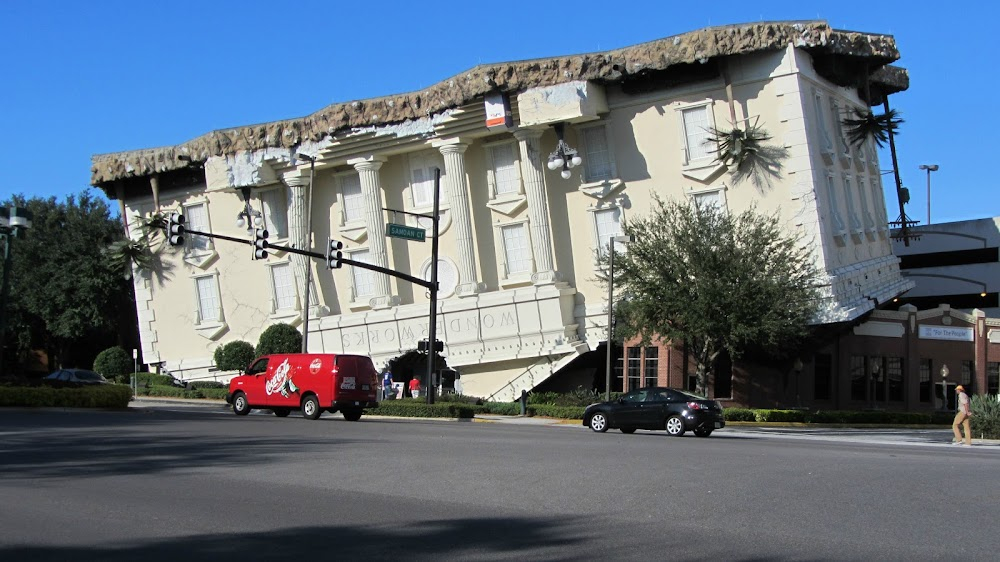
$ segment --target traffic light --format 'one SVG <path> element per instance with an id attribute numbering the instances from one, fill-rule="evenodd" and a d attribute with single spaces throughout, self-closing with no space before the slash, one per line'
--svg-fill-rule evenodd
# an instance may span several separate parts
<path id="1" fill-rule="evenodd" d="M 254 259 L 265 259 L 269 256 L 267 250 L 268 246 L 267 238 L 268 236 L 268 231 L 263 228 L 255 228 L 253 232 L 254 234 Z"/>
<path id="2" fill-rule="evenodd" d="M 183 245 L 184 241 L 184 235 L 185 229 L 184 225 L 185 219 L 183 214 L 177 213 L 171 213 L 168 218 L 167 233 L 168 243 L 173 246 Z"/>
<path id="3" fill-rule="evenodd" d="M 342 261 L 343 257 L 342 250 L 344 245 L 342 241 L 332 239 L 332 236 L 328 242 L 328 248 L 327 261 L 329 269 L 338 269 L 342 267 Z"/>

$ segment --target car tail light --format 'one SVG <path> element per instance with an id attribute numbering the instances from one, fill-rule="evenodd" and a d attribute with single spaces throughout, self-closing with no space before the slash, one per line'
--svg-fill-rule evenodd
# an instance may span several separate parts
<path id="1" fill-rule="evenodd" d="M 700 403 L 698 402 L 688 402 L 687 405 L 690 410 L 699 410 L 706 409 L 706 407 Z"/>

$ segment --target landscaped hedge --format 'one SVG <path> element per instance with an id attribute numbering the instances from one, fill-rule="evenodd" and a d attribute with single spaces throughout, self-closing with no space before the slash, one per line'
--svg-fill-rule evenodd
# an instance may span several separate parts
<path id="1" fill-rule="evenodd" d="M 131 390 L 127 385 L 109 384 L 100 384 L 72 388 L 68 387 L 56 388 L 48 386 L 0 386 L 0 406 L 25 407 L 59 407 L 82 408 L 126 408 L 132 396 Z"/>
<path id="2" fill-rule="evenodd" d="M 193 399 L 224 399 L 228 391 L 226 388 L 218 389 L 203 388 L 190 390 L 172 386 L 155 385 L 148 387 L 140 387 L 137 394 L 141 396 L 164 397 L 182 398 Z"/>
<path id="3" fill-rule="evenodd" d="M 461 418 L 468 419 L 473 418 L 477 408 L 474 406 L 460 403 L 444 402 L 428 404 L 420 399 L 405 399 L 401 400 L 390 400 L 382 401 L 376 410 L 366 410 L 367 413 L 378 415 L 408 417 L 446 418 Z"/>
<path id="4" fill-rule="evenodd" d="M 826 410 L 812 411 L 800 410 L 725 408 L 724 414 L 727 421 L 755 422 L 787 422 L 833 424 L 871 424 L 894 425 L 924 425 L 935 424 L 942 425 L 950 423 L 952 414 L 937 412 L 901 412 L 876 410 L 870 411 L 848 411 Z"/>
<path id="5" fill-rule="evenodd" d="M 536 404 L 529 406 L 529 415 L 574 420 L 582 420 L 585 407 L 579 406 L 556 406 L 544 404 Z"/>
<path id="6" fill-rule="evenodd" d="M 173 377 L 169 375 L 144 372 L 129 374 L 127 381 L 130 385 L 134 376 L 137 381 L 139 386 L 172 386 Z"/>

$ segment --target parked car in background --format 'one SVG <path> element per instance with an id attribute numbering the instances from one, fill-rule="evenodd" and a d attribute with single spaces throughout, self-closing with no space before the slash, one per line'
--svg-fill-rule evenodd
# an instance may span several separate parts
<path id="1" fill-rule="evenodd" d="M 681 436 L 690 429 L 698 437 L 708 437 L 715 430 L 726 426 L 722 406 L 716 401 L 686 391 L 662 387 L 646 387 L 626 393 L 616 400 L 593 404 L 587 407 L 584 414 L 583 424 L 596 432 L 604 432 L 611 428 L 618 428 L 624 433 L 633 433 L 636 429 L 665 430 L 671 436 Z"/>
<path id="2" fill-rule="evenodd" d="M 81 369 L 60 369 L 46 376 L 43 380 L 87 384 L 108 384 L 109 382 L 105 377 L 93 371 Z"/>

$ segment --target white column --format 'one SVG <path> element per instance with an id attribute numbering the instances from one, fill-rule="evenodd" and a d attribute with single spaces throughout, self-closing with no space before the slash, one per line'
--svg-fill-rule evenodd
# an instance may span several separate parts
<path id="1" fill-rule="evenodd" d="M 307 230 L 307 190 L 309 186 L 309 177 L 291 177 L 284 179 L 289 188 L 290 196 L 288 215 L 288 244 L 293 248 L 305 250 L 310 250 L 310 234 Z M 302 294 L 306 276 L 307 268 L 311 266 L 309 257 L 296 254 L 292 254 L 291 260 L 296 281 L 295 285 L 302 301 L 299 306 L 307 306 L 308 302 L 316 303 L 317 299 L 311 286 L 309 290 L 311 294 L 309 300 Z"/>
<path id="2" fill-rule="evenodd" d="M 521 171 L 527 200 L 530 225 L 531 243 L 535 261 L 535 272 L 532 276 L 533 282 L 537 285 L 554 283 L 559 280 L 559 274 L 554 270 L 546 189 L 545 189 L 544 166 L 539 148 L 539 140 L 543 131 L 530 129 L 520 129 L 513 134 L 519 142 Z"/>
<path id="3" fill-rule="evenodd" d="M 472 231 L 472 222 L 464 156 L 469 144 L 454 142 L 438 147 L 445 159 L 445 171 L 444 182 L 455 231 L 460 280 L 456 293 L 459 297 L 473 295 L 484 290 L 485 285 L 478 281 L 476 267 L 476 255 Z"/>
<path id="4" fill-rule="evenodd" d="M 386 235 L 383 207 L 383 201 L 379 170 L 386 160 L 380 157 L 370 157 L 361 159 L 352 159 L 347 162 L 357 170 L 359 174 L 363 197 L 365 202 L 365 217 L 371 260 L 373 265 L 389 268 L 387 252 Z M 370 301 L 372 308 L 383 308 L 398 304 L 398 297 L 391 295 L 391 289 L 388 275 L 374 272 L 375 290 L 376 294 Z"/>

